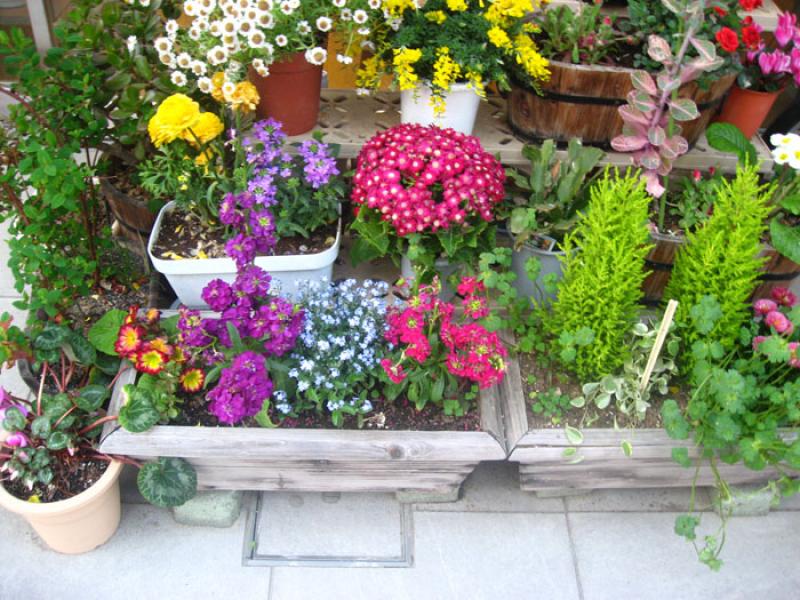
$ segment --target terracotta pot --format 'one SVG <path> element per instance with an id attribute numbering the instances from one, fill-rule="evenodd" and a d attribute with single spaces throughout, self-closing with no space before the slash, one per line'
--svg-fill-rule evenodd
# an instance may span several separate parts
<path id="1" fill-rule="evenodd" d="M 782 90 L 774 92 L 760 92 L 747 89 L 743 89 L 736 85 L 731 90 L 716 121 L 730 123 L 738 127 L 748 139 L 754 136 L 763 123 Z"/>
<path id="2" fill-rule="evenodd" d="M 249 74 L 250 81 L 257 87 L 260 98 L 256 113 L 259 118 L 274 118 L 282 123 L 284 131 L 289 135 L 297 135 L 305 133 L 313 129 L 317 122 L 320 105 L 322 67 L 313 65 L 306 61 L 304 53 L 298 52 L 286 60 L 276 62 L 269 66 L 270 73 L 268 77 L 261 77 L 250 67 Z"/>
<path id="3" fill-rule="evenodd" d="M 90 488 L 71 498 L 51 503 L 32 503 L 21 500 L 11 495 L 0 483 L 0 506 L 24 517 L 47 545 L 57 552 L 68 554 L 77 554 L 91 551 L 106 542 L 116 531 L 119 525 L 121 509 L 119 485 L 118 480 L 123 464 L 117 461 L 112 461 L 101 478 Z"/>

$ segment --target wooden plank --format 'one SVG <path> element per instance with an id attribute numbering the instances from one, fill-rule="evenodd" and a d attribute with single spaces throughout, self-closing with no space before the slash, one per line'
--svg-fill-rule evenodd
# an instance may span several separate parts
<path id="1" fill-rule="evenodd" d="M 493 437 L 502 448 L 506 452 L 506 443 L 501 402 L 499 396 L 499 391 L 498 386 L 492 386 L 491 388 L 480 391 L 479 396 L 481 425 L 481 429 Z"/>

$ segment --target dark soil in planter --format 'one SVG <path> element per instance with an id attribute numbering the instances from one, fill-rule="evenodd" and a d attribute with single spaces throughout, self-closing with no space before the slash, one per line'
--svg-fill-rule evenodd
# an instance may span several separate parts
<path id="1" fill-rule="evenodd" d="M 110 183 L 121 192 L 136 200 L 140 201 L 146 205 L 151 201 L 152 197 L 138 184 L 131 179 L 132 172 L 124 170 L 121 166 L 115 169 L 115 174 L 108 178 Z"/>
<path id="2" fill-rule="evenodd" d="M 12 495 L 21 500 L 26 501 L 33 496 L 38 497 L 40 503 L 50 503 L 71 498 L 87 490 L 99 480 L 108 468 L 109 462 L 101 459 L 83 459 L 70 457 L 64 452 L 68 460 L 54 461 L 52 466 L 54 473 L 53 481 L 47 486 L 37 482 L 30 491 L 19 479 L 12 482 L 7 481 L 3 483 L 5 489 Z"/>
<path id="3" fill-rule="evenodd" d="M 531 393 L 545 393 L 554 389 L 572 399 L 582 395 L 582 383 L 573 375 L 553 367 L 552 363 L 548 364 L 538 361 L 535 354 L 522 354 L 519 359 L 525 404 L 529 422 L 535 429 L 558 429 L 568 425 L 578 428 L 615 428 L 614 417 L 619 428 L 659 428 L 663 426 L 661 415 L 661 403 L 670 398 L 676 399 L 681 406 L 686 402 L 681 393 L 662 396 L 655 394 L 651 397 L 651 406 L 647 409 L 644 421 L 632 421 L 625 415 L 613 409 L 613 402 L 606 410 L 600 410 L 587 404 L 587 408 L 577 408 L 571 407 L 563 412 L 561 422 L 554 423 L 549 415 L 535 413 L 532 408 Z M 535 379 L 532 384 L 528 382 L 528 375 L 533 375 Z"/>
<path id="4" fill-rule="evenodd" d="M 446 417 L 438 407 L 430 406 L 419 412 L 409 400 L 399 399 L 394 402 L 379 400 L 373 402 L 373 410 L 365 415 L 362 429 L 369 430 L 408 431 L 480 431 L 480 414 L 476 409 L 460 417 Z M 194 395 L 185 398 L 177 418 L 170 421 L 170 425 L 187 426 L 206 426 L 210 427 L 223 426 L 207 409 L 207 405 L 202 395 Z M 281 415 L 273 407 L 270 412 L 270 419 L 282 429 L 334 429 L 328 414 L 321 415 L 313 414 L 305 415 L 299 418 L 285 418 L 281 421 Z M 342 429 L 350 430 L 359 429 L 356 417 L 346 416 Z M 253 417 L 242 422 L 238 427 L 260 427 Z"/>
<path id="5" fill-rule="evenodd" d="M 203 225 L 198 215 L 174 210 L 164 216 L 156 243 L 153 248 L 153 254 L 165 260 L 174 259 L 175 255 L 186 258 L 195 258 L 202 252 L 209 258 L 227 258 L 225 251 L 226 238 L 224 227 L 210 229 Z M 315 231 L 308 239 L 298 236 L 279 239 L 273 255 L 279 256 L 316 254 L 322 252 L 334 244 L 337 236 L 338 222 Z"/>
<path id="6" fill-rule="evenodd" d="M 111 309 L 118 309 L 127 311 L 130 306 L 135 305 L 142 307 L 148 307 L 149 283 L 149 276 L 132 283 L 130 288 L 115 282 L 101 282 L 102 292 L 74 299 L 72 305 L 66 312 L 67 319 L 81 328 L 85 334 L 91 326 Z"/>

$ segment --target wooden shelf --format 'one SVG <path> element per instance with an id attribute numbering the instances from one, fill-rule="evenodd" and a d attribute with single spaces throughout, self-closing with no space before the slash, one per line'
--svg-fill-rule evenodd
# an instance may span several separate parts
<path id="1" fill-rule="evenodd" d="M 324 90 L 317 130 L 324 132 L 326 141 L 339 144 L 342 158 L 355 158 L 365 142 L 377 132 L 384 130 L 400 123 L 399 93 L 380 93 L 367 97 L 359 97 L 354 91 L 336 90 Z M 506 121 L 505 100 L 500 97 L 492 97 L 481 103 L 474 133 L 481 141 L 485 149 L 498 156 L 505 165 L 521 165 L 529 163 L 522 155 L 523 142 L 515 137 Z M 735 156 L 712 150 L 702 136 L 693 149 L 675 162 L 675 168 L 680 170 L 707 169 L 712 167 L 723 172 L 735 172 L 737 160 Z M 757 147 L 761 160 L 761 172 L 768 173 L 772 171 L 773 159 L 766 144 L 758 136 L 752 140 Z M 623 167 L 631 165 L 631 155 L 608 151 L 602 163 Z M 292 138 L 297 142 L 312 137 L 310 133 Z"/>

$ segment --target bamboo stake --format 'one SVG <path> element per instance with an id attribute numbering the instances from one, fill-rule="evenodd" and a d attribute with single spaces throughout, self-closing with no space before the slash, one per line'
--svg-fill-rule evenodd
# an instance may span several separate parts
<path id="1" fill-rule="evenodd" d="M 657 334 L 655 343 L 652 349 L 644 372 L 640 384 L 640 391 L 643 392 L 647 387 L 658 357 L 660 354 L 670 327 L 673 321 L 678 304 L 676 300 L 673 299 L 669 301 Z"/>

